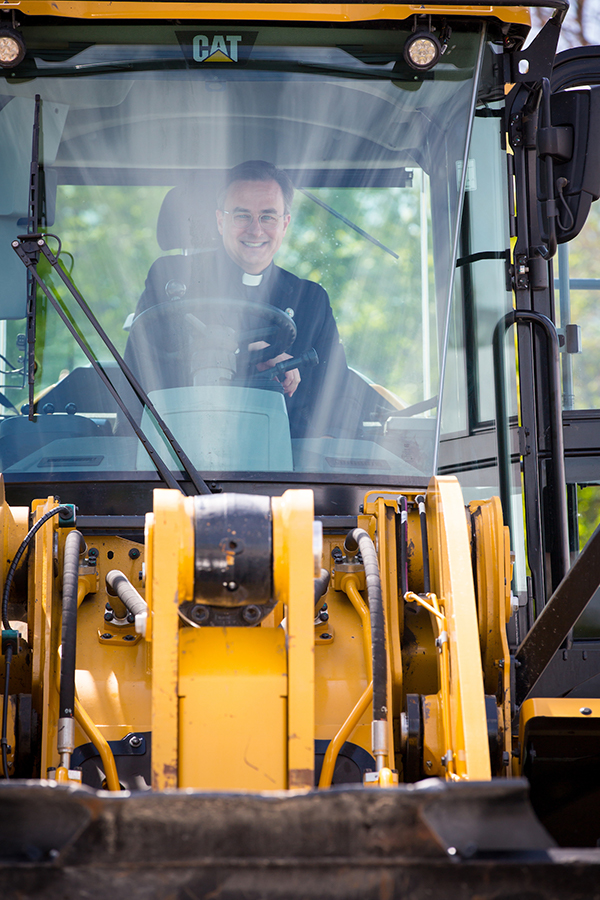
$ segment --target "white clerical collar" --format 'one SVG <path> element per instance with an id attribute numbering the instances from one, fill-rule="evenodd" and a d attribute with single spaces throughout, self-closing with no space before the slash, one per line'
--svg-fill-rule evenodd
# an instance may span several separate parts
<path id="1" fill-rule="evenodd" d="M 242 276 L 242 283 L 247 286 L 258 286 L 261 284 L 263 277 L 263 273 L 256 275 L 251 274 L 244 272 Z"/>

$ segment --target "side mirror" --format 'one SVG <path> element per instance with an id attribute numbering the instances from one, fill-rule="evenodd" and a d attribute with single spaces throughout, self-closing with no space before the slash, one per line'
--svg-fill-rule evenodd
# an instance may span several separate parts
<path id="1" fill-rule="evenodd" d="M 586 222 L 592 202 L 600 197 L 600 86 L 559 91 L 549 97 L 550 122 L 546 121 L 548 104 L 542 104 L 545 112 L 537 135 L 537 153 L 543 164 L 539 167 L 538 196 L 542 210 L 542 238 L 551 245 L 553 235 L 558 243 L 568 242 L 578 235 Z"/>

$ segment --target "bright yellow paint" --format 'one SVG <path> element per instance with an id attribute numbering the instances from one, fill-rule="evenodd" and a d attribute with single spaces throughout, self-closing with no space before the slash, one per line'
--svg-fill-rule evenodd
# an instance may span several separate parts
<path id="1" fill-rule="evenodd" d="M 89 567 L 80 566 L 79 586 L 87 593 L 80 605 L 78 614 L 76 687 L 79 700 L 97 730 L 105 740 L 119 740 L 131 731 L 149 731 L 151 726 L 151 701 L 150 646 L 143 640 L 123 642 L 123 636 L 135 634 L 133 625 L 118 626 L 104 621 L 105 604 L 109 599 L 105 585 L 105 576 L 112 568 L 121 571 L 144 594 L 144 588 L 139 576 L 144 563 L 144 548 L 142 544 L 112 536 L 97 536 L 86 534 L 85 538 L 88 549 L 92 548 L 98 551 L 96 568 L 97 588 L 95 593 L 85 588 L 93 589 L 95 578 Z M 75 738 L 76 746 L 91 740 L 88 731 L 77 726 Z M 112 640 L 99 640 L 99 634 L 112 633 Z M 133 560 L 129 554 L 134 548 L 140 555 Z"/>
<path id="2" fill-rule="evenodd" d="M 451 736 L 454 768 L 458 777 L 470 780 L 487 780 L 491 778 L 481 660 L 479 650 L 479 637 L 469 537 L 467 529 L 464 502 L 458 481 L 453 477 L 433 477 L 426 494 L 426 501 L 432 589 L 444 609 L 448 630 Z"/>
<path id="3" fill-rule="evenodd" d="M 0 589 L 3 593 L 5 581 L 9 566 L 28 530 L 29 507 L 10 507 L 5 499 L 4 480 L 0 472 L 0 545 L 2 554 L 0 568 Z"/>
<path id="4" fill-rule="evenodd" d="M 334 547 L 342 548 L 345 538 L 344 534 L 325 534 L 322 566 L 331 570 L 331 580 L 328 592 L 320 601 L 328 603 L 329 621 L 315 628 L 315 738 L 331 741 L 335 736 L 371 680 L 371 648 L 369 611 L 361 593 L 353 594 L 350 582 L 346 582 L 347 576 L 356 579 L 356 592 L 365 592 L 364 570 L 359 566 L 335 566 L 331 552 Z M 371 753 L 371 727 L 372 711 L 369 704 L 352 733 L 350 740 Z M 333 641 L 322 641 L 319 635 L 326 631 L 333 635 Z M 358 569 L 350 576 L 349 569 Z"/>
<path id="5" fill-rule="evenodd" d="M 179 704 L 179 786 L 215 790 L 281 790 L 287 786 L 287 730 L 286 707 L 287 685 L 285 634 L 281 628 L 208 628 L 183 628 L 180 635 Z"/>
<path id="6" fill-rule="evenodd" d="M 360 616 L 363 632 L 363 642 L 365 661 L 365 666 L 368 681 L 372 681 L 372 665 L 371 632 L 370 616 L 368 608 L 359 591 L 359 573 L 343 575 L 340 581 L 340 587 L 346 593 L 354 608 Z M 364 583 L 364 572 L 362 572 L 363 577 L 362 580 Z"/>
<path id="7" fill-rule="evenodd" d="M 315 693 L 314 634 L 314 576 L 313 537 L 314 505 L 313 493 L 309 490 L 288 490 L 281 497 L 272 499 L 273 528 L 274 591 L 277 601 L 287 606 L 288 660 L 288 788 L 311 789 L 314 785 Z"/>
<path id="8" fill-rule="evenodd" d="M 512 572 L 509 530 L 504 524 L 501 503 L 497 496 L 485 501 L 474 501 L 468 505 L 473 524 L 476 543 L 476 556 L 475 573 L 477 590 L 479 630 L 485 693 L 489 695 L 496 695 L 500 679 L 502 686 L 502 701 L 498 708 L 504 751 L 510 754 L 512 742 L 511 732 L 510 681 L 510 654 L 505 624 L 511 619 L 511 586 Z"/>
<path id="9" fill-rule="evenodd" d="M 143 3 L 138 0 L 62 0 L 0 0 L 0 8 L 17 9 L 25 15 L 69 17 L 88 19 L 200 20 L 211 21 L 352 22 L 378 20 L 403 20 L 417 13 L 450 16 L 493 17 L 503 22 L 530 25 L 530 17 L 527 7 L 479 7 L 465 6 L 461 7 L 408 5 L 309 3 L 300 4 L 266 3 L 201 3 L 158 0 Z"/>
<path id="10" fill-rule="evenodd" d="M 323 761 L 318 788 L 326 788 L 331 786 L 336 761 L 340 750 L 343 745 L 351 736 L 358 723 L 372 702 L 373 690 L 373 685 L 371 681 L 336 735 L 330 742 Z"/>
<path id="11" fill-rule="evenodd" d="M 194 559 L 193 498 L 186 498 L 177 490 L 155 489 L 154 494 L 154 522 L 147 526 L 152 529 L 153 558 L 152 563 L 152 580 L 146 586 L 149 614 L 152 618 L 152 696 L 151 703 L 152 753 L 152 787 L 156 790 L 178 787 L 178 740 L 179 736 L 178 711 L 179 603 L 193 599 Z"/>
<path id="12" fill-rule="evenodd" d="M 29 598 L 34 597 L 34 602 L 29 604 L 29 634 L 34 635 L 32 658 L 32 700 L 41 722 L 41 773 L 44 778 L 48 767 L 59 764 L 56 739 L 58 719 L 59 696 L 56 688 L 59 662 L 58 649 L 60 642 L 61 615 L 56 581 L 54 577 L 55 563 L 54 537 L 57 526 L 57 516 L 53 516 L 37 533 L 34 538 L 33 564 L 29 572 Z M 58 504 L 54 497 L 50 496 L 45 500 L 34 501 L 32 505 L 33 524 Z"/>
<path id="13" fill-rule="evenodd" d="M 102 735 L 76 697 L 75 702 L 75 717 L 78 724 L 83 731 L 96 748 L 100 757 L 106 779 L 108 790 L 115 791 L 120 791 L 120 785 L 114 756 L 108 743 Z"/>

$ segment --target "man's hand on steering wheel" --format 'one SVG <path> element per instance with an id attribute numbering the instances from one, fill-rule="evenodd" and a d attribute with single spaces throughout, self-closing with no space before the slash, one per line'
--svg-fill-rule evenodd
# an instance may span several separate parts
<path id="1" fill-rule="evenodd" d="M 296 368 L 285 373 L 285 378 L 281 383 L 285 394 L 290 397 L 294 394 L 301 380 L 300 371 Z M 292 358 L 290 354 L 284 352 L 273 358 L 256 364 L 257 371 L 264 371 L 280 363 Z M 262 350 L 270 345 L 263 341 L 257 341 L 248 345 L 248 350 Z"/>

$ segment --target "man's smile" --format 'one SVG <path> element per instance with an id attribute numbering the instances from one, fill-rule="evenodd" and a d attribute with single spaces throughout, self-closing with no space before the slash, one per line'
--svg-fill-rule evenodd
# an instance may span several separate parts
<path id="1" fill-rule="evenodd" d="M 269 266 L 280 247 L 290 220 L 289 213 L 286 213 L 282 190 L 276 180 L 266 181 L 242 181 L 231 184 L 227 192 L 222 210 L 217 210 L 217 223 L 219 231 L 223 238 L 223 245 L 230 258 L 243 270 L 250 274 L 260 274 Z"/>

